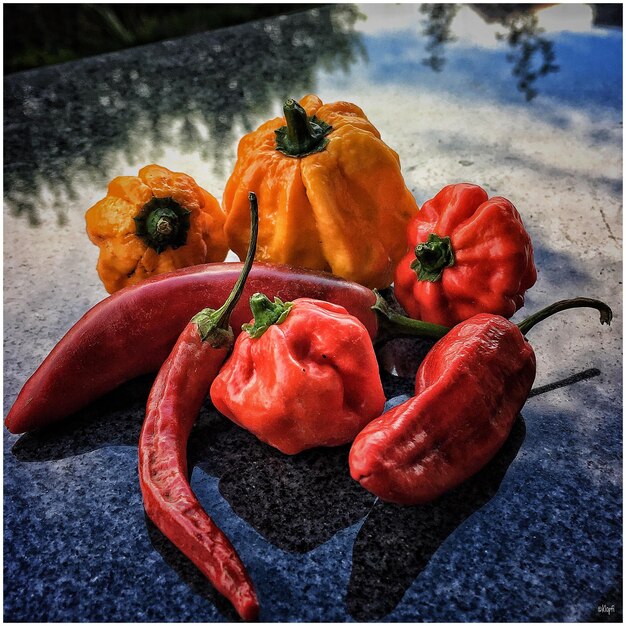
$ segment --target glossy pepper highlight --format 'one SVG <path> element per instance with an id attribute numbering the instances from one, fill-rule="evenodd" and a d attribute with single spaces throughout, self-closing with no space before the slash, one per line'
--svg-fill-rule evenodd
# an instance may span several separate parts
<path id="1" fill-rule="evenodd" d="M 123 176 L 115 178 L 109 185 L 106 197 L 98 202 L 86 212 L 87 233 L 91 241 L 100 248 L 97 271 L 107 291 L 113 293 L 126 286 L 140 282 L 148 277 L 185 267 L 224 259 L 228 250 L 223 228 L 225 218 L 217 200 L 186 174 L 174 172 L 157 165 L 148 165 L 140 170 L 137 176 Z"/>
<path id="2" fill-rule="evenodd" d="M 272 301 L 262 294 L 255 294 L 250 301 L 255 319 L 237 339 L 231 356 L 214 381 L 210 391 L 212 402 L 219 411 L 263 441 L 287 454 L 295 454 L 311 447 L 340 445 L 351 441 L 363 426 L 382 411 L 385 401 L 376 358 L 368 332 L 361 322 L 342 307 L 331 303 L 304 298 L 292 302 Z"/>
<path id="3" fill-rule="evenodd" d="M 481 469 L 496 453 L 506 441 L 515 419 L 527 399 L 535 377 L 536 364 L 534 351 L 524 336 L 536 323 L 557 312 L 575 307 L 593 307 L 601 312 L 601 323 L 611 323 L 612 310 L 602 302 L 587 298 L 559 301 L 516 325 L 498 315 L 479 314 L 459 324 L 435 344 L 419 367 L 416 377 L 415 396 L 369 423 L 357 436 L 350 451 L 349 460 L 351 476 L 365 488 L 384 500 L 401 504 L 421 504 L 432 500 L 460 484 Z"/>
<path id="4" fill-rule="evenodd" d="M 396 267 L 394 287 L 398 301 L 412 318 L 447 326 L 452 326 L 478 313 L 487 312 L 509 318 L 523 305 L 525 292 L 535 283 L 537 275 L 534 263 L 532 243 L 519 214 L 511 202 L 501 197 L 488 198 L 487 193 L 477 185 L 463 183 L 444 187 L 435 197 L 424 204 L 421 210 L 409 223 L 407 237 L 410 250 Z"/>
<path id="5" fill-rule="evenodd" d="M 241 294 L 253 260 L 256 242 L 258 215 L 255 196 L 250 194 L 252 225 L 250 246 L 244 267 L 228 299 L 219 309 L 204 309 L 194 316 L 182 333 L 158 374 L 152 388 L 147 404 L 146 414 L 139 442 L 139 469 L 140 485 L 147 514 L 156 525 L 200 570 L 210 580 L 217 590 L 229 599 L 244 620 L 257 619 L 259 607 L 254 587 L 237 553 L 227 538 L 203 509 L 190 487 L 187 476 L 187 442 L 193 425 L 214 378 L 233 346 L 234 336 L 229 323 L 230 316 Z"/>
<path id="6" fill-rule="evenodd" d="M 417 205 L 402 177 L 398 155 L 381 140 L 380 134 L 357 105 L 345 102 L 325 104 L 316 96 L 308 95 L 299 102 L 287 100 L 284 105 L 284 116 L 267 122 L 240 140 L 235 168 L 224 189 L 223 204 L 226 215 L 225 231 L 230 246 L 241 258 L 245 252 L 248 238 L 247 195 L 249 189 L 257 194 L 262 212 L 257 259 L 327 271 L 372 288 L 383 288 L 391 284 L 395 267 L 405 251 L 404 237 L 408 220 L 417 212 Z"/>

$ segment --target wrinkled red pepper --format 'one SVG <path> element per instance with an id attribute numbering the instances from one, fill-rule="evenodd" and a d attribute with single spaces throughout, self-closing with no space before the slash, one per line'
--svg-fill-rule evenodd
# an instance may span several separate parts
<path id="1" fill-rule="evenodd" d="M 523 305 L 525 292 L 536 283 L 537 274 L 534 263 L 532 243 L 519 214 L 511 201 L 501 197 L 488 198 L 487 193 L 477 185 L 463 183 L 444 187 L 435 197 L 425 203 L 419 213 L 408 223 L 407 235 L 410 251 L 396 267 L 394 287 L 397 300 L 412 318 L 447 326 L 452 326 L 476 314 L 483 312 L 497 314 L 509 318 Z"/>
<path id="2" fill-rule="evenodd" d="M 365 488 L 384 500 L 402 504 L 420 504 L 433 500 L 464 481 L 482 468 L 495 454 L 506 441 L 515 419 L 525 402 L 531 389 L 536 369 L 534 351 L 524 336 L 536 323 L 559 311 L 577 307 L 591 307 L 601 311 L 601 323 L 611 323 L 612 311 L 606 304 L 592 299 L 579 298 L 555 303 L 516 325 L 500 316 L 479 314 L 459 324 L 435 344 L 419 367 L 416 377 L 415 396 L 369 423 L 354 440 L 349 457 L 351 476 Z"/>
<path id="3" fill-rule="evenodd" d="M 157 376 L 148 399 L 145 418 L 139 442 L 139 478 L 146 512 L 159 529 L 188 557 L 212 583 L 218 591 L 230 600 L 243 620 L 254 620 L 258 617 L 259 605 L 253 585 L 237 553 L 227 538 L 200 505 L 189 484 L 187 474 L 187 442 L 193 425 L 212 382 L 233 346 L 234 340 L 233 330 L 229 325 L 230 314 L 240 297 L 254 257 L 258 228 L 258 212 L 254 194 L 249 194 L 252 217 L 251 239 L 247 257 L 240 276 L 225 304 L 218 309 L 204 309 L 189 321 Z"/>
<path id="4" fill-rule="evenodd" d="M 158 276 L 116 292 L 92 308 L 68 331 L 22 388 L 5 421 L 8 430 L 14 433 L 26 432 L 55 422 L 81 409 L 97 398 L 132 378 L 159 370 L 191 316 L 205 305 L 216 309 L 223 303 L 242 268 L 242 263 L 219 263 L 187 268 Z M 441 330 L 388 312 L 383 300 L 368 288 L 327 274 L 285 266 L 254 263 L 241 298 L 230 320 L 236 337 L 242 324 L 250 320 L 248 300 L 255 292 L 263 292 L 271 298 L 278 297 L 286 301 L 306 297 L 332 302 L 343 307 L 363 323 L 372 339 L 377 340 L 397 335 L 439 337 Z"/>
<path id="5" fill-rule="evenodd" d="M 255 322 L 244 327 L 248 330 L 238 336 L 231 356 L 214 381 L 210 393 L 213 404 L 220 412 L 264 441 L 287 454 L 295 454 L 311 447 L 340 445 L 350 442 L 366 423 L 381 413 L 385 402 L 377 361 L 368 332 L 361 322 L 342 307 L 331 303 L 305 298 L 297 299 L 292 302 L 272 301 L 262 294 L 254 294 L 250 303 Z"/>

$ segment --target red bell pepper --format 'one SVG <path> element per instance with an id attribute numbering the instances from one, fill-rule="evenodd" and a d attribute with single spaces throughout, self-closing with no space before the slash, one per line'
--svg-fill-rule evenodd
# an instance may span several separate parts
<path id="1" fill-rule="evenodd" d="M 464 183 L 446 186 L 432 199 L 426 202 L 419 213 L 409 222 L 407 235 L 410 251 L 396 267 L 394 287 L 397 300 L 412 318 L 447 326 L 452 326 L 476 314 L 484 312 L 496 314 L 509 318 L 523 305 L 525 292 L 535 283 L 537 275 L 534 263 L 532 243 L 519 214 L 511 202 L 501 197 L 488 198 L 487 193 L 477 185 Z"/>
<path id="2" fill-rule="evenodd" d="M 351 441 L 364 425 L 381 413 L 385 400 L 374 350 L 366 328 L 356 317 L 349 315 L 345 308 L 331 303 L 304 298 L 284 303 L 278 299 L 272 303 L 265 295 L 257 294 L 250 299 L 255 321 L 237 339 L 231 356 L 214 381 L 210 392 L 212 402 L 219 411 L 239 425 L 249 430 L 261 440 L 290 455 L 312 447 L 341 445 Z"/>

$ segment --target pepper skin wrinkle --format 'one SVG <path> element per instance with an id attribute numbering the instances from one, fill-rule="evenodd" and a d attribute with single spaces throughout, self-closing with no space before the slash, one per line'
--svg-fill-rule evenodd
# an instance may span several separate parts
<path id="1" fill-rule="evenodd" d="M 323 103 L 317 96 L 307 95 L 298 104 L 293 101 L 285 102 L 285 116 L 299 120 L 303 146 L 301 155 L 296 149 L 289 155 L 280 150 L 280 132 L 288 127 L 286 118 L 274 118 L 240 139 L 234 171 L 226 185 L 222 203 L 226 216 L 225 231 L 230 247 L 241 257 L 245 253 L 248 237 L 247 210 L 247 194 L 250 189 L 258 195 L 261 214 L 257 260 L 288 264 L 326 271 L 373 288 L 384 288 L 391 284 L 395 267 L 406 251 L 404 238 L 408 221 L 418 210 L 415 200 L 403 181 L 398 154 L 382 141 L 380 134 L 358 106 L 347 102 Z M 321 136 L 311 152 L 307 135 L 314 141 L 316 132 Z M 320 133 L 316 121 L 331 127 L 326 133 Z"/>
<path id="2" fill-rule="evenodd" d="M 330 303 L 304 298 L 295 300 L 284 321 L 270 325 L 257 339 L 244 332 L 238 336 L 231 356 L 214 381 L 210 391 L 213 404 L 223 414 L 264 441 L 286 454 L 295 454 L 312 447 L 341 445 L 350 442 L 366 423 L 381 413 L 385 400 L 376 359 L 371 340 L 364 326 L 343 307 Z"/>
<path id="3" fill-rule="evenodd" d="M 537 276 L 531 240 L 516 209 L 510 201 L 501 197 L 490 198 L 480 186 L 465 183 L 446 186 L 432 199 L 426 202 L 419 213 L 410 221 L 407 231 L 408 252 L 396 267 L 394 287 L 397 300 L 412 318 L 446 326 L 452 326 L 476 314 L 491 313 L 510 318 L 524 303 L 524 294 L 536 281 Z"/>
<path id="4" fill-rule="evenodd" d="M 258 618 L 259 605 L 252 583 L 239 557 L 229 540 L 203 509 L 190 487 L 187 478 L 187 440 L 211 383 L 229 352 L 230 346 L 216 348 L 201 340 L 197 325 L 191 322 L 185 329 L 159 373 L 148 399 L 146 415 L 139 442 L 139 469 L 141 489 L 147 514 L 155 524 L 196 566 L 211 582 L 219 592 L 229 599 L 244 620 L 252 621 Z"/>
<path id="5" fill-rule="evenodd" d="M 456 326 L 432 348 L 417 371 L 415 396 L 369 423 L 354 440 L 349 457 L 351 476 L 365 488 L 384 500 L 401 504 L 421 504 L 433 500 L 461 483 L 478 471 L 496 454 L 508 436 L 516 417 L 526 401 L 535 377 L 536 365 L 533 349 L 516 326 L 500 316 L 479 314 Z"/>
<path id="6" fill-rule="evenodd" d="M 203 263 L 223 261 L 229 248 L 223 230 L 225 217 L 217 200 L 187 175 L 154 164 L 143 167 L 136 176 L 120 176 L 110 182 L 106 196 L 87 211 L 85 216 L 87 233 L 91 241 L 100 248 L 97 271 L 107 291 L 113 293 L 125 287 L 142 281 L 151 276 Z"/>
<path id="7" fill-rule="evenodd" d="M 242 263 L 217 263 L 192 267 L 153 277 L 115 293 L 96 305 L 81 318 L 58 343 L 23 387 L 5 420 L 6 427 L 13 433 L 26 432 L 59 420 L 86 406 L 92 401 L 132 378 L 158 370 L 167 357 L 189 319 L 203 307 L 219 308 L 226 299 L 242 268 Z M 376 336 L 378 325 L 376 314 L 371 308 L 377 299 L 374 293 L 365 287 L 322 273 L 254 262 L 242 296 L 231 315 L 231 323 L 235 336 L 240 332 L 242 324 L 250 320 L 249 298 L 253 293 L 262 292 L 272 298 L 276 295 L 286 301 L 306 296 L 322 300 L 330 300 L 344 307 L 364 324 L 372 339 Z"/>

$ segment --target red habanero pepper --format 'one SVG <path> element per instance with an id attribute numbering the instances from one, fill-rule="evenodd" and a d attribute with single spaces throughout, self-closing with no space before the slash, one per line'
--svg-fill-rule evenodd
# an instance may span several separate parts
<path id="1" fill-rule="evenodd" d="M 612 310 L 600 301 L 586 298 L 558 301 L 516 325 L 500 316 L 488 314 L 479 314 L 459 324 L 435 344 L 419 367 L 416 377 L 415 396 L 369 423 L 357 436 L 350 451 L 349 460 L 351 476 L 365 488 L 384 500 L 401 504 L 419 504 L 429 502 L 463 482 L 482 468 L 496 453 L 507 439 L 515 419 L 525 403 L 534 381 L 536 368 L 534 351 L 524 336 L 536 323 L 557 312 L 575 307 L 593 307 L 601 312 L 601 323 L 611 323 Z"/>
<path id="2" fill-rule="evenodd" d="M 381 413 L 385 400 L 375 354 L 368 332 L 361 322 L 339 305 L 306 298 L 284 303 L 277 299 L 272 303 L 264 294 L 255 294 L 250 301 L 255 323 L 247 325 L 237 339 L 231 356 L 214 381 L 210 391 L 212 403 L 220 412 L 264 441 L 286 454 L 295 454 L 311 447 L 340 445 L 350 442 L 366 423 Z"/>
<path id="3" fill-rule="evenodd" d="M 216 263 L 191 267 L 153 277 L 118 291 L 93 307 L 68 331 L 24 385 L 5 420 L 6 426 L 11 433 L 22 433 L 59 421 L 127 381 L 143 374 L 157 371 L 167 357 L 192 315 L 204 306 L 217 308 L 223 303 L 242 268 L 242 263 Z M 248 300 L 253 293 L 260 292 L 289 301 L 305 296 L 334 303 L 343 307 L 362 322 L 373 340 L 398 335 L 439 337 L 441 329 L 395 315 L 391 323 L 384 301 L 371 290 L 361 285 L 325 273 L 285 266 L 255 263 L 247 280 L 242 297 L 232 313 L 231 322 L 235 336 L 239 334 L 242 324 L 250 320 Z"/>
<path id="4" fill-rule="evenodd" d="M 487 193 L 477 185 L 463 183 L 444 187 L 434 198 L 426 202 L 419 213 L 408 223 L 407 235 L 410 251 L 400 262 L 395 271 L 394 289 L 398 301 L 412 318 L 434 323 L 451 326 L 479 313 L 492 313 L 509 318 L 523 305 L 525 292 L 536 283 L 537 274 L 534 263 L 532 243 L 519 214 L 511 202 L 503 197 L 488 198 Z"/>
<path id="5" fill-rule="evenodd" d="M 187 442 L 193 425 L 212 382 L 233 346 L 234 336 L 229 321 L 232 310 L 240 297 L 254 258 L 258 228 L 258 212 L 254 194 L 249 194 L 252 217 L 251 239 L 244 267 L 230 295 L 222 307 L 216 310 L 208 308 L 195 315 L 185 328 L 159 372 L 153 385 L 147 404 L 146 414 L 139 442 L 139 478 L 146 512 L 159 529 L 187 556 L 225 597 L 229 599 L 244 620 L 255 620 L 258 615 L 259 605 L 253 585 L 237 553 L 227 538 L 204 510 L 192 491 L 187 478 Z"/>

